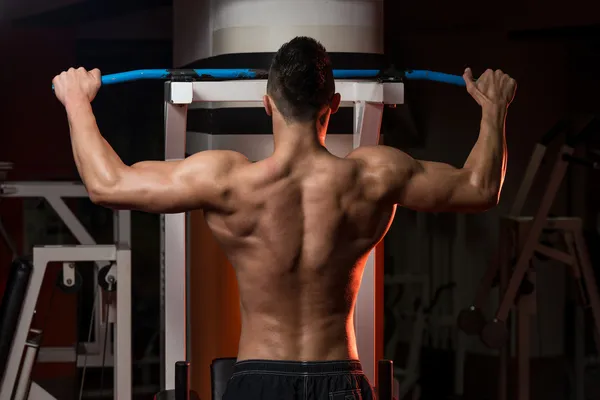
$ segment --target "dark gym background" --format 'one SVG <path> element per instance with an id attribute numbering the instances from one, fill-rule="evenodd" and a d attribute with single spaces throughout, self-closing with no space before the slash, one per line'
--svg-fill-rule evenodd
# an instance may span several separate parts
<path id="1" fill-rule="evenodd" d="M 600 112 L 600 33 L 600 14 L 594 12 L 595 1 L 573 0 L 567 3 L 555 1 L 513 0 L 491 5 L 473 1 L 428 3 L 386 0 L 385 41 L 387 55 L 400 66 L 461 74 L 466 64 L 480 74 L 486 68 L 501 68 L 517 79 L 520 88 L 508 115 L 507 132 L 509 155 L 508 172 L 500 207 L 483 215 L 467 216 L 467 227 L 473 259 L 482 260 L 494 250 L 497 234 L 492 228 L 501 214 L 506 213 L 517 189 L 534 144 L 557 120 L 569 113 L 580 114 Z M 143 68 L 171 67 L 173 25 L 170 0 L 5 0 L 0 3 L 0 102 L 0 160 L 16 163 L 9 180 L 79 180 L 73 161 L 65 113 L 49 88 L 52 77 L 70 66 L 96 67 L 107 73 Z M 462 165 L 477 135 L 480 109 L 462 89 L 434 83 L 408 82 L 406 91 L 411 124 L 388 122 L 385 127 L 386 142 L 400 146 L 415 156 Z M 161 82 L 137 82 L 101 90 L 93 105 L 101 131 L 126 163 L 163 158 L 163 95 Z M 134 301 L 134 352 L 139 352 L 158 325 L 159 255 L 158 216 L 132 213 Z M 598 173 L 574 167 L 551 211 L 557 215 L 574 215 L 583 217 L 591 240 L 596 240 L 600 200 Z M 567 399 L 569 392 L 569 344 L 562 355 L 533 359 L 532 384 L 534 399 Z M 423 351 L 422 379 L 423 399 L 443 399 L 452 392 L 452 353 L 425 347 Z M 493 355 L 485 352 L 468 353 L 465 375 L 465 396 L 472 399 L 494 399 L 496 391 L 497 363 Z M 53 302 L 52 321 L 45 344 L 70 346 L 77 336 L 75 322 L 78 308 L 71 295 L 58 295 Z M 403 221 L 414 221 L 415 213 L 399 209 L 395 223 L 386 240 L 386 269 L 403 263 L 404 238 L 411 235 Z M 89 216 L 86 224 L 100 243 L 108 241 L 113 230 L 109 213 L 84 201 L 71 205 Z M 14 239 L 22 247 L 23 229 L 23 208 L 20 200 L 2 200 L 0 216 Z M 74 366 L 48 365 L 35 367 L 35 379 L 76 387 Z M 560 273 L 540 291 L 540 308 L 560 288 Z M 533 213 L 545 183 L 543 179 L 534 186 L 523 213 Z M 473 285 L 470 298 L 487 264 L 473 267 L 473 260 L 465 260 L 471 267 L 464 269 Z M 0 244 L 0 294 L 3 287 L 11 254 Z M 544 329 L 544 342 L 569 341 L 569 327 L 561 334 Z M 546 176 L 550 165 L 544 165 L 539 176 Z M 51 288 L 47 284 L 41 296 L 49 296 Z M 599 246 L 589 245 L 594 258 Z M 435 234 L 448 235 L 452 228 Z M 87 331 L 85 320 L 79 330 Z"/>

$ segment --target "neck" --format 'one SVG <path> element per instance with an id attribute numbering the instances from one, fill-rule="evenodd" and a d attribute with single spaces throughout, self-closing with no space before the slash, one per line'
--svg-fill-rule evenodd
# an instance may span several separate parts
<path id="1" fill-rule="evenodd" d="M 325 147 L 325 136 L 327 127 L 322 125 L 318 121 L 313 123 L 293 124 L 288 124 L 283 121 L 277 121 L 273 120 L 273 129 L 275 153 L 289 156 L 306 154 L 321 150 Z"/>

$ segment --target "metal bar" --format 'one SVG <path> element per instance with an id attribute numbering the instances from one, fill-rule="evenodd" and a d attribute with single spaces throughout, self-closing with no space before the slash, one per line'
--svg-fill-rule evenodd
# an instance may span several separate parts
<path id="1" fill-rule="evenodd" d="M 96 245 L 96 242 L 77 217 L 66 204 L 60 196 L 56 195 L 57 196 L 45 196 L 46 201 L 49 203 L 76 239 L 83 245 Z M 97 268 L 101 268 L 110 264 L 106 262 L 96 261 Z"/>
<path id="2" fill-rule="evenodd" d="M 32 333 L 36 335 L 31 339 L 27 341 L 25 354 L 17 387 L 15 393 L 14 400 L 27 400 L 31 386 L 31 372 L 36 361 L 41 341 L 41 331 L 32 331 Z"/>
<path id="3" fill-rule="evenodd" d="M 17 259 L 11 263 L 5 291 L 0 306 L 0 380 L 4 374 L 8 365 L 7 363 L 18 325 L 21 312 L 27 292 L 27 288 L 32 274 L 33 269 L 32 265 L 25 261 Z"/>
<path id="4" fill-rule="evenodd" d="M 127 210 L 120 210 L 114 213 L 115 217 L 115 222 L 116 228 L 114 234 L 114 242 L 118 245 L 126 247 L 131 249 L 131 211 Z"/>
<path id="5" fill-rule="evenodd" d="M 177 214 L 169 214 L 161 216 L 161 337 L 161 354 L 162 362 L 161 389 L 166 390 L 173 390 L 175 385 L 175 366 L 178 361 L 187 359 L 187 342 L 186 273 L 186 217 L 184 212 Z M 165 100 L 165 160 L 180 160 L 185 158 L 187 114 L 187 106 L 174 104 Z M 166 83 L 165 92 L 168 96 L 175 83 Z"/>
<path id="6" fill-rule="evenodd" d="M 540 244 L 539 243 L 535 250 L 537 254 L 538 253 L 550 258 L 563 263 L 569 266 L 573 266 L 575 263 L 575 259 L 570 255 L 560 250 L 555 249 L 555 248 Z"/>
<path id="7" fill-rule="evenodd" d="M 49 393 L 43 388 L 35 382 L 31 382 L 31 384 L 30 391 L 28 396 L 28 400 L 56 400 L 56 398 Z"/>
<path id="8" fill-rule="evenodd" d="M 114 352 L 115 357 L 114 372 L 114 382 L 116 398 L 120 400 L 130 400 L 132 397 L 132 330 L 131 326 L 132 322 L 131 317 L 132 310 L 131 287 L 131 251 L 127 248 L 119 248 L 116 253 L 117 277 L 117 286 L 116 290 L 117 298 L 117 302 L 116 317 L 117 321 L 115 329 Z"/>
<path id="9" fill-rule="evenodd" d="M 10 399 L 16 384 L 22 357 L 32 319 L 35 312 L 35 308 L 40 290 L 46 270 L 48 260 L 38 253 L 38 257 L 36 259 L 36 248 L 34 248 L 34 260 L 31 274 L 22 305 L 21 311 L 18 316 L 18 323 L 15 330 L 12 345 L 9 350 L 8 362 L 7 362 L 0 388 L 0 400 Z"/>
<path id="10" fill-rule="evenodd" d="M 34 197 L 45 198 L 48 196 L 56 196 L 64 198 L 87 198 L 88 194 L 83 184 L 79 182 L 61 181 L 48 182 L 30 181 L 8 181 L 1 184 L 6 191 L 7 192 L 2 194 L 3 197 Z"/>
<path id="11" fill-rule="evenodd" d="M 356 148 L 362 146 L 374 146 L 379 144 L 380 135 L 379 135 L 382 121 L 382 117 L 384 105 L 380 103 L 364 102 L 356 102 L 355 107 L 355 119 L 358 119 L 355 123 L 358 127 L 354 134 L 354 147 Z"/>
<path id="12" fill-rule="evenodd" d="M 175 370 L 175 400 L 190 400 L 190 370 L 190 366 L 189 362 L 180 361 L 176 363 Z"/>
<path id="13" fill-rule="evenodd" d="M 375 382 L 376 374 L 376 339 L 375 335 L 376 313 L 376 252 L 373 248 L 367 258 L 361 285 L 356 302 L 354 319 L 358 351 L 365 374 L 371 382 Z M 355 148 L 361 145 L 369 145 L 378 144 L 379 140 L 382 106 L 366 103 L 356 103 L 355 108 L 355 129 L 353 142 Z"/>
<path id="14" fill-rule="evenodd" d="M 196 82 L 173 82 L 168 85 L 167 96 L 168 101 L 175 104 L 189 104 L 193 102 L 260 102 L 266 93 L 267 80 L 250 80 L 246 81 Z M 390 104 L 404 104 L 404 84 L 400 82 L 388 83 L 383 83 L 363 81 L 337 81 L 335 90 L 340 94 L 343 101 L 348 102 L 362 101 L 366 102 Z"/>
<path id="15" fill-rule="evenodd" d="M 377 395 L 377 400 L 393 400 L 393 362 L 389 360 L 380 360 L 378 363 Z"/>

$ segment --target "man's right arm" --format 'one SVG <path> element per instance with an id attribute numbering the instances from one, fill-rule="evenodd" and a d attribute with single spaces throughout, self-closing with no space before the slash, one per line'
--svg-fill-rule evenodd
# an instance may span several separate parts
<path id="1" fill-rule="evenodd" d="M 354 151 L 348 158 L 359 160 L 363 167 L 362 177 L 367 197 L 386 201 L 416 210 L 439 212 L 445 211 L 466 212 L 478 212 L 487 210 L 497 204 L 504 179 L 506 168 L 506 145 L 504 131 L 504 125 L 508 106 L 514 96 L 516 84 L 511 78 L 500 71 L 486 71 L 475 83 L 468 69 L 464 74 L 468 91 L 482 107 L 482 117 L 478 139 L 462 168 L 456 168 L 448 164 L 414 159 L 407 154 L 388 146 L 363 147 Z"/>

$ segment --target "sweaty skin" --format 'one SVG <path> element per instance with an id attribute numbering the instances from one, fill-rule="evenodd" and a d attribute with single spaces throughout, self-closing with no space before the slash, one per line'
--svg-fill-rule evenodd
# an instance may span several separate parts
<path id="1" fill-rule="evenodd" d="M 100 72 L 80 69 L 65 72 L 54 79 L 56 95 L 65 106 L 70 126 L 74 157 L 80 174 L 93 202 L 112 208 L 124 208 L 156 213 L 167 213 L 204 209 L 207 223 L 235 269 L 240 290 L 242 323 L 238 360 L 259 359 L 309 361 L 358 359 L 353 322 L 353 311 L 368 252 L 384 237 L 398 205 L 424 211 L 481 212 L 497 204 L 506 168 L 504 121 L 516 87 L 515 81 L 500 71 L 487 71 L 475 82 L 469 69 L 464 73 L 468 91 L 482 107 L 482 119 L 479 137 L 463 167 L 455 168 L 446 164 L 416 160 L 401 151 L 385 146 L 362 147 L 342 159 L 331 155 L 323 145 L 329 115 L 336 111 L 339 101 L 323 111 L 315 124 L 287 125 L 269 98 L 264 98 L 267 111 L 273 118 L 275 150 L 269 158 L 252 164 L 241 154 L 230 151 L 204 151 L 182 161 L 166 162 L 142 162 L 127 167 L 100 134 L 90 104 L 100 86 Z"/>

